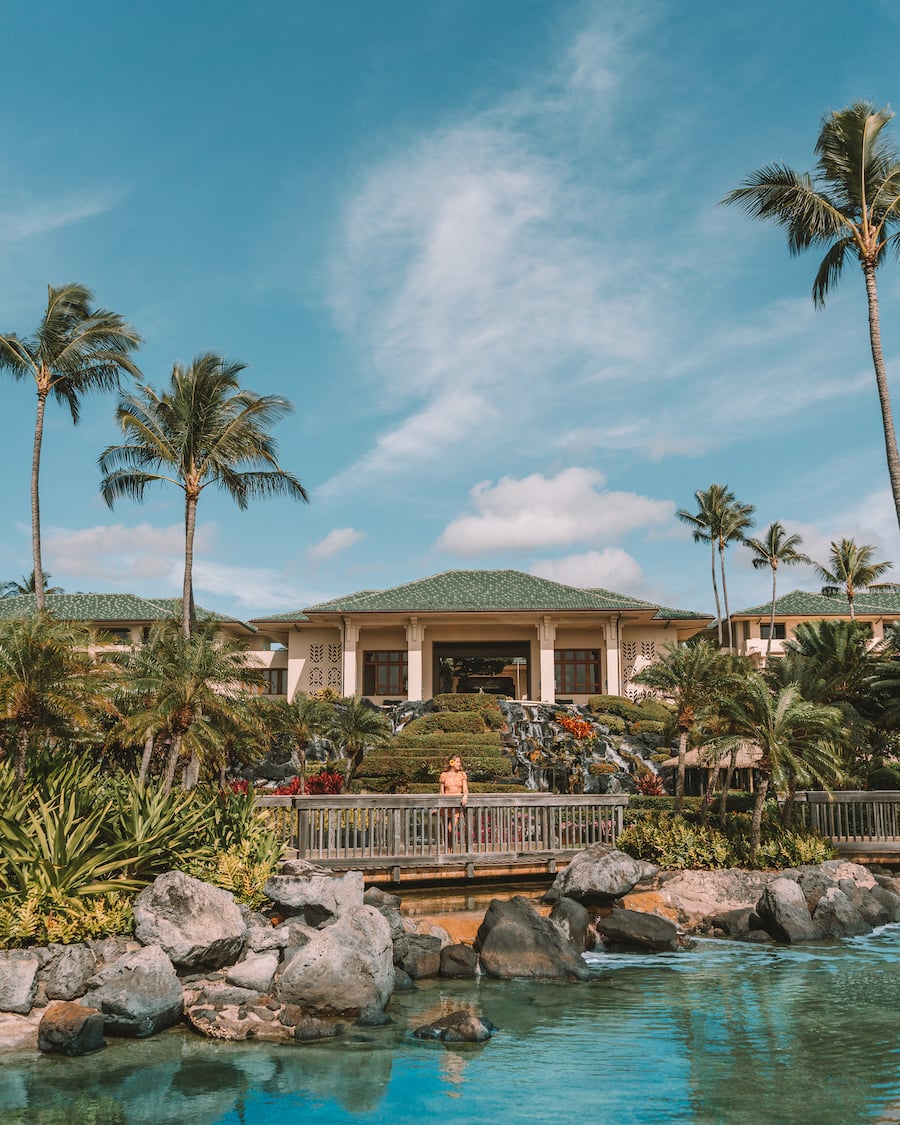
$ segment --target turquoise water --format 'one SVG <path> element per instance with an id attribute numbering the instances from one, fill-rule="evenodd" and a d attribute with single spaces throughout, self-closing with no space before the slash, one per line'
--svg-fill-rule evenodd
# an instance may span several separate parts
<path id="1" fill-rule="evenodd" d="M 0 1122 L 4 1125 L 161 1125 L 279 1125 L 290 1122 L 419 1122 L 428 1121 L 654 1123 L 835 1123 L 900 1123 L 900 927 L 889 927 L 873 935 L 836 944 L 784 949 L 702 940 L 691 954 L 599 958 L 597 981 L 582 985 L 470 982 L 423 982 L 418 992 L 393 998 L 393 1028 L 352 1033 L 332 1044 L 296 1046 L 217 1044 L 178 1030 L 144 1042 L 115 1042 L 105 1052 L 82 1059 L 6 1056 L 0 1059 Z M 455 1050 L 410 1039 L 409 1028 L 461 1004 L 472 1004 L 499 1027 L 494 1039 L 482 1047 Z"/>

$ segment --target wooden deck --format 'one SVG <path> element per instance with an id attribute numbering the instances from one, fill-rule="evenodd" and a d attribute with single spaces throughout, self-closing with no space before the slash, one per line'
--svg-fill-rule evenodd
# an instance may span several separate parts
<path id="1" fill-rule="evenodd" d="M 848 791 L 831 793 L 809 791 L 798 795 L 798 808 L 807 825 L 829 839 L 842 857 L 863 862 L 875 862 L 892 863 L 900 861 L 900 791 Z"/>
<path id="2" fill-rule="evenodd" d="M 626 796 L 526 794 L 470 795 L 466 809 L 461 810 L 458 798 L 429 795 L 268 796 L 259 798 L 259 806 L 270 810 L 272 823 L 292 855 L 336 870 L 361 869 L 368 881 L 389 879 L 393 882 L 553 874 L 577 852 L 595 842 L 613 843 L 621 832 Z"/>

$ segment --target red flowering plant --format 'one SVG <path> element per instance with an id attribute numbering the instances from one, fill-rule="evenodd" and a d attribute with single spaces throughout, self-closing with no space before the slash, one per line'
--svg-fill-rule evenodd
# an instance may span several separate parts
<path id="1" fill-rule="evenodd" d="M 665 795 L 665 790 L 661 777 L 649 770 L 644 770 L 635 777 L 635 784 L 639 793 L 646 796 L 661 796 Z"/>
<path id="2" fill-rule="evenodd" d="M 342 793 L 345 777 L 338 771 L 331 771 L 324 769 L 317 774 L 307 779 L 306 786 L 307 794 L 333 795 Z"/>
<path id="3" fill-rule="evenodd" d="M 557 714 L 554 719 L 577 740 L 593 738 L 594 734 L 594 728 L 592 724 L 587 721 L 568 714 Z"/>

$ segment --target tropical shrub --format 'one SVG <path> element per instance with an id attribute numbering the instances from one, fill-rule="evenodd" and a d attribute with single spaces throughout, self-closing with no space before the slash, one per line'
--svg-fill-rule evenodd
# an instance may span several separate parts
<path id="1" fill-rule="evenodd" d="M 419 736 L 437 733 L 468 733 L 483 734 L 487 731 L 482 711 L 441 711 L 422 716 L 408 723 L 399 734 L 399 739 L 410 735 Z"/>
<path id="2" fill-rule="evenodd" d="M 867 788 L 871 790 L 900 790 L 900 769 L 885 765 L 869 773 L 867 779 Z"/>
<path id="3" fill-rule="evenodd" d="M 565 713 L 558 713 L 554 715 L 554 720 L 572 735 L 576 739 L 581 740 L 593 737 L 595 732 L 592 724 L 584 720 Z"/>
<path id="4" fill-rule="evenodd" d="M 646 719 L 640 719 L 635 721 L 631 724 L 630 733 L 635 736 L 646 735 L 650 735 L 662 737 L 666 732 L 666 723 L 654 720 Z"/>
<path id="5" fill-rule="evenodd" d="M 620 772 L 620 768 L 613 763 L 605 761 L 591 762 L 588 768 L 588 773 L 593 776 L 603 776 Z"/>
<path id="6" fill-rule="evenodd" d="M 651 697 L 645 697 L 636 705 L 639 712 L 638 719 L 646 719 L 658 721 L 667 724 L 671 723 L 675 717 L 675 709 L 673 705 Z"/>
<path id="7" fill-rule="evenodd" d="M 341 793 L 344 787 L 345 778 L 343 774 L 338 771 L 324 769 L 309 777 L 306 782 L 305 791 L 308 794 L 332 795 Z"/>
<path id="8" fill-rule="evenodd" d="M 488 726 L 492 729 L 498 729 L 504 725 L 505 720 L 495 697 L 487 694 L 447 693 L 436 695 L 432 701 L 437 712 L 480 712 Z"/>
<path id="9" fill-rule="evenodd" d="M 596 714 L 613 714 L 629 721 L 633 721 L 641 717 L 640 707 L 627 697 L 607 695 L 599 695 L 588 698 L 588 708 Z"/>
<path id="10" fill-rule="evenodd" d="M 639 793 L 645 795 L 650 795 L 661 796 L 665 794 L 665 790 L 662 780 L 659 775 L 649 770 L 645 770 L 642 772 L 638 773 L 634 780 Z"/>
<path id="11" fill-rule="evenodd" d="M 617 735 L 623 735 L 626 731 L 626 722 L 624 718 L 616 714 L 600 712 L 596 714 L 596 722 L 601 725 L 607 728 L 610 734 Z"/>
<path id="12" fill-rule="evenodd" d="M 475 747 L 498 748 L 500 744 L 499 735 L 487 733 L 478 734 L 466 733 L 449 735 L 437 733 L 420 735 L 412 734 L 408 736 L 403 732 L 395 738 L 394 743 L 398 750 L 404 752 L 409 748 L 419 748 L 448 749 L 463 749 L 467 747 Z"/>

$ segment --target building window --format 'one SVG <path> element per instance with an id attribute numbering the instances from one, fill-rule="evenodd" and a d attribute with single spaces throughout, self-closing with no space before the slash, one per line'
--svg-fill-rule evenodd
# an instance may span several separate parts
<path id="1" fill-rule="evenodd" d="M 132 639 L 131 634 L 131 630 L 127 628 L 110 628 L 99 631 L 98 639 L 117 644 L 130 644 Z"/>
<path id="2" fill-rule="evenodd" d="M 761 639 L 766 640 L 770 639 L 770 633 L 773 640 L 786 640 L 786 628 L 785 623 L 776 622 L 773 627 L 768 623 L 760 625 L 760 635 Z"/>
<path id="3" fill-rule="evenodd" d="M 287 694 L 286 689 L 286 669 L 281 668 L 264 670 L 265 680 L 262 691 L 266 695 L 272 695 L 283 696 Z"/>
<path id="4" fill-rule="evenodd" d="M 601 692 L 601 672 L 599 650 L 579 649 L 555 650 L 554 656 L 555 668 L 555 687 L 557 693 L 586 694 L 595 694 Z"/>
<path id="5" fill-rule="evenodd" d="M 407 690 L 407 652 L 398 650 L 364 651 L 363 678 L 363 694 L 370 696 L 403 695 Z"/>

